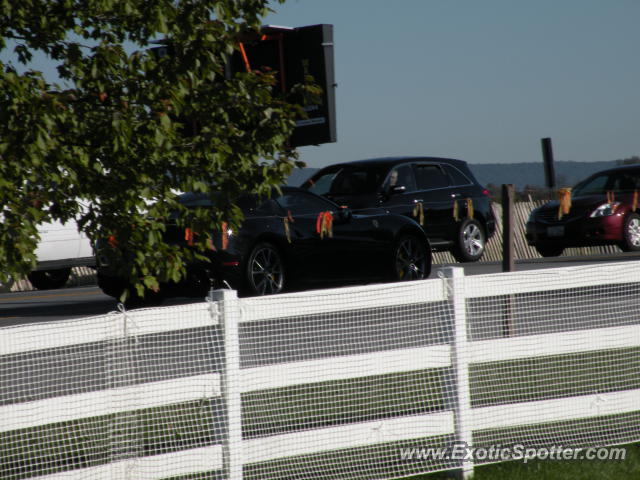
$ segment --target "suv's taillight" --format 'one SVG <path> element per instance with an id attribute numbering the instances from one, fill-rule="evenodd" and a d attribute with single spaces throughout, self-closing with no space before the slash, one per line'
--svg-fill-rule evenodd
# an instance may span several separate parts
<path id="1" fill-rule="evenodd" d="M 488 197 L 490 197 L 491 196 L 490 191 L 487 189 L 483 189 L 482 194 Z"/>

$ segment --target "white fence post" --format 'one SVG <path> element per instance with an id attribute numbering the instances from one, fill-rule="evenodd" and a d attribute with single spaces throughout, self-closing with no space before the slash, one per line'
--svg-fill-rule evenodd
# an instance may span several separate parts
<path id="1" fill-rule="evenodd" d="M 462 443 L 469 447 L 472 446 L 471 410 L 469 380 L 469 351 L 467 337 L 466 302 L 464 287 L 464 269 L 460 267 L 446 267 L 442 269 L 447 285 L 447 293 L 451 303 L 453 318 L 452 361 L 453 373 L 455 377 L 452 394 L 453 407 L 455 420 L 455 443 Z M 462 459 L 461 474 L 462 478 L 470 478 L 473 474 L 473 459 Z"/>
<path id="2" fill-rule="evenodd" d="M 226 428 L 223 441 L 223 460 L 225 476 L 229 480 L 242 480 L 243 476 L 242 424 L 241 401 L 240 357 L 238 325 L 240 313 L 236 291 L 225 289 L 213 290 L 209 293 L 208 300 L 217 302 L 223 336 L 224 350 L 223 369 L 221 379 L 222 394 L 226 416 Z"/>

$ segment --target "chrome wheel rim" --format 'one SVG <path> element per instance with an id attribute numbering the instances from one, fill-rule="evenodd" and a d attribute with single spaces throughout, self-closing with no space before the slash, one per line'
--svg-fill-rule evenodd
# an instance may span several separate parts
<path id="1" fill-rule="evenodd" d="M 468 224 L 463 231 L 463 241 L 465 250 L 470 256 L 474 257 L 479 256 L 483 252 L 484 246 L 484 240 L 482 232 L 478 226 L 474 224 Z"/>
<path id="2" fill-rule="evenodd" d="M 253 253 L 249 269 L 251 281 L 255 292 L 259 295 L 266 295 L 278 293 L 282 290 L 284 279 L 284 273 L 279 254 L 273 248 L 267 247 L 263 247 Z"/>
<path id="3" fill-rule="evenodd" d="M 426 259 L 424 251 L 419 245 L 417 240 L 413 238 L 405 238 L 397 247 L 395 260 L 397 276 L 400 280 L 418 280 L 424 278 L 426 267 Z"/>
<path id="4" fill-rule="evenodd" d="M 628 238 L 630 243 L 635 247 L 640 247 L 640 218 L 632 218 L 629 222 L 627 228 Z"/>

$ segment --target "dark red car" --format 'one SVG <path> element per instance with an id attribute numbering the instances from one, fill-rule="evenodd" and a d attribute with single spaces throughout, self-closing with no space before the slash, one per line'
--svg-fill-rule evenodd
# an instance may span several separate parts
<path id="1" fill-rule="evenodd" d="M 597 173 L 580 182 L 572 189 L 569 212 L 565 214 L 560 214 L 560 201 L 552 201 L 532 211 L 526 226 L 527 241 L 544 257 L 556 256 L 561 254 L 565 248 L 604 245 L 617 245 L 624 251 L 640 251 L 640 217 L 639 213 L 640 165 L 615 168 Z"/>

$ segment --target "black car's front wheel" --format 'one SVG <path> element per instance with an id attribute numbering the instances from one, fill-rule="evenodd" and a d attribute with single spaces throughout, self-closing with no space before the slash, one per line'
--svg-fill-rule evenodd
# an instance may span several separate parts
<path id="1" fill-rule="evenodd" d="M 633 213 L 629 213 L 625 219 L 623 230 L 623 238 L 620 247 L 624 252 L 640 251 L 640 215 Z"/>
<path id="2" fill-rule="evenodd" d="M 474 262 L 480 260 L 484 252 L 486 243 L 486 238 L 483 227 L 476 219 L 466 219 L 461 224 L 457 235 L 452 253 L 455 259 L 459 262 Z"/>
<path id="3" fill-rule="evenodd" d="M 246 281 L 247 293 L 251 295 L 269 295 L 279 293 L 283 291 L 285 284 L 285 267 L 283 257 L 275 246 L 269 243 L 262 242 L 256 245 L 253 249 L 248 259 L 246 267 Z"/>
<path id="4" fill-rule="evenodd" d="M 399 238 L 394 247 L 394 267 L 392 280 L 397 281 L 405 281 L 425 279 L 429 276 L 431 268 L 431 257 L 430 252 L 427 248 L 424 240 L 414 235 L 409 234 Z"/>

